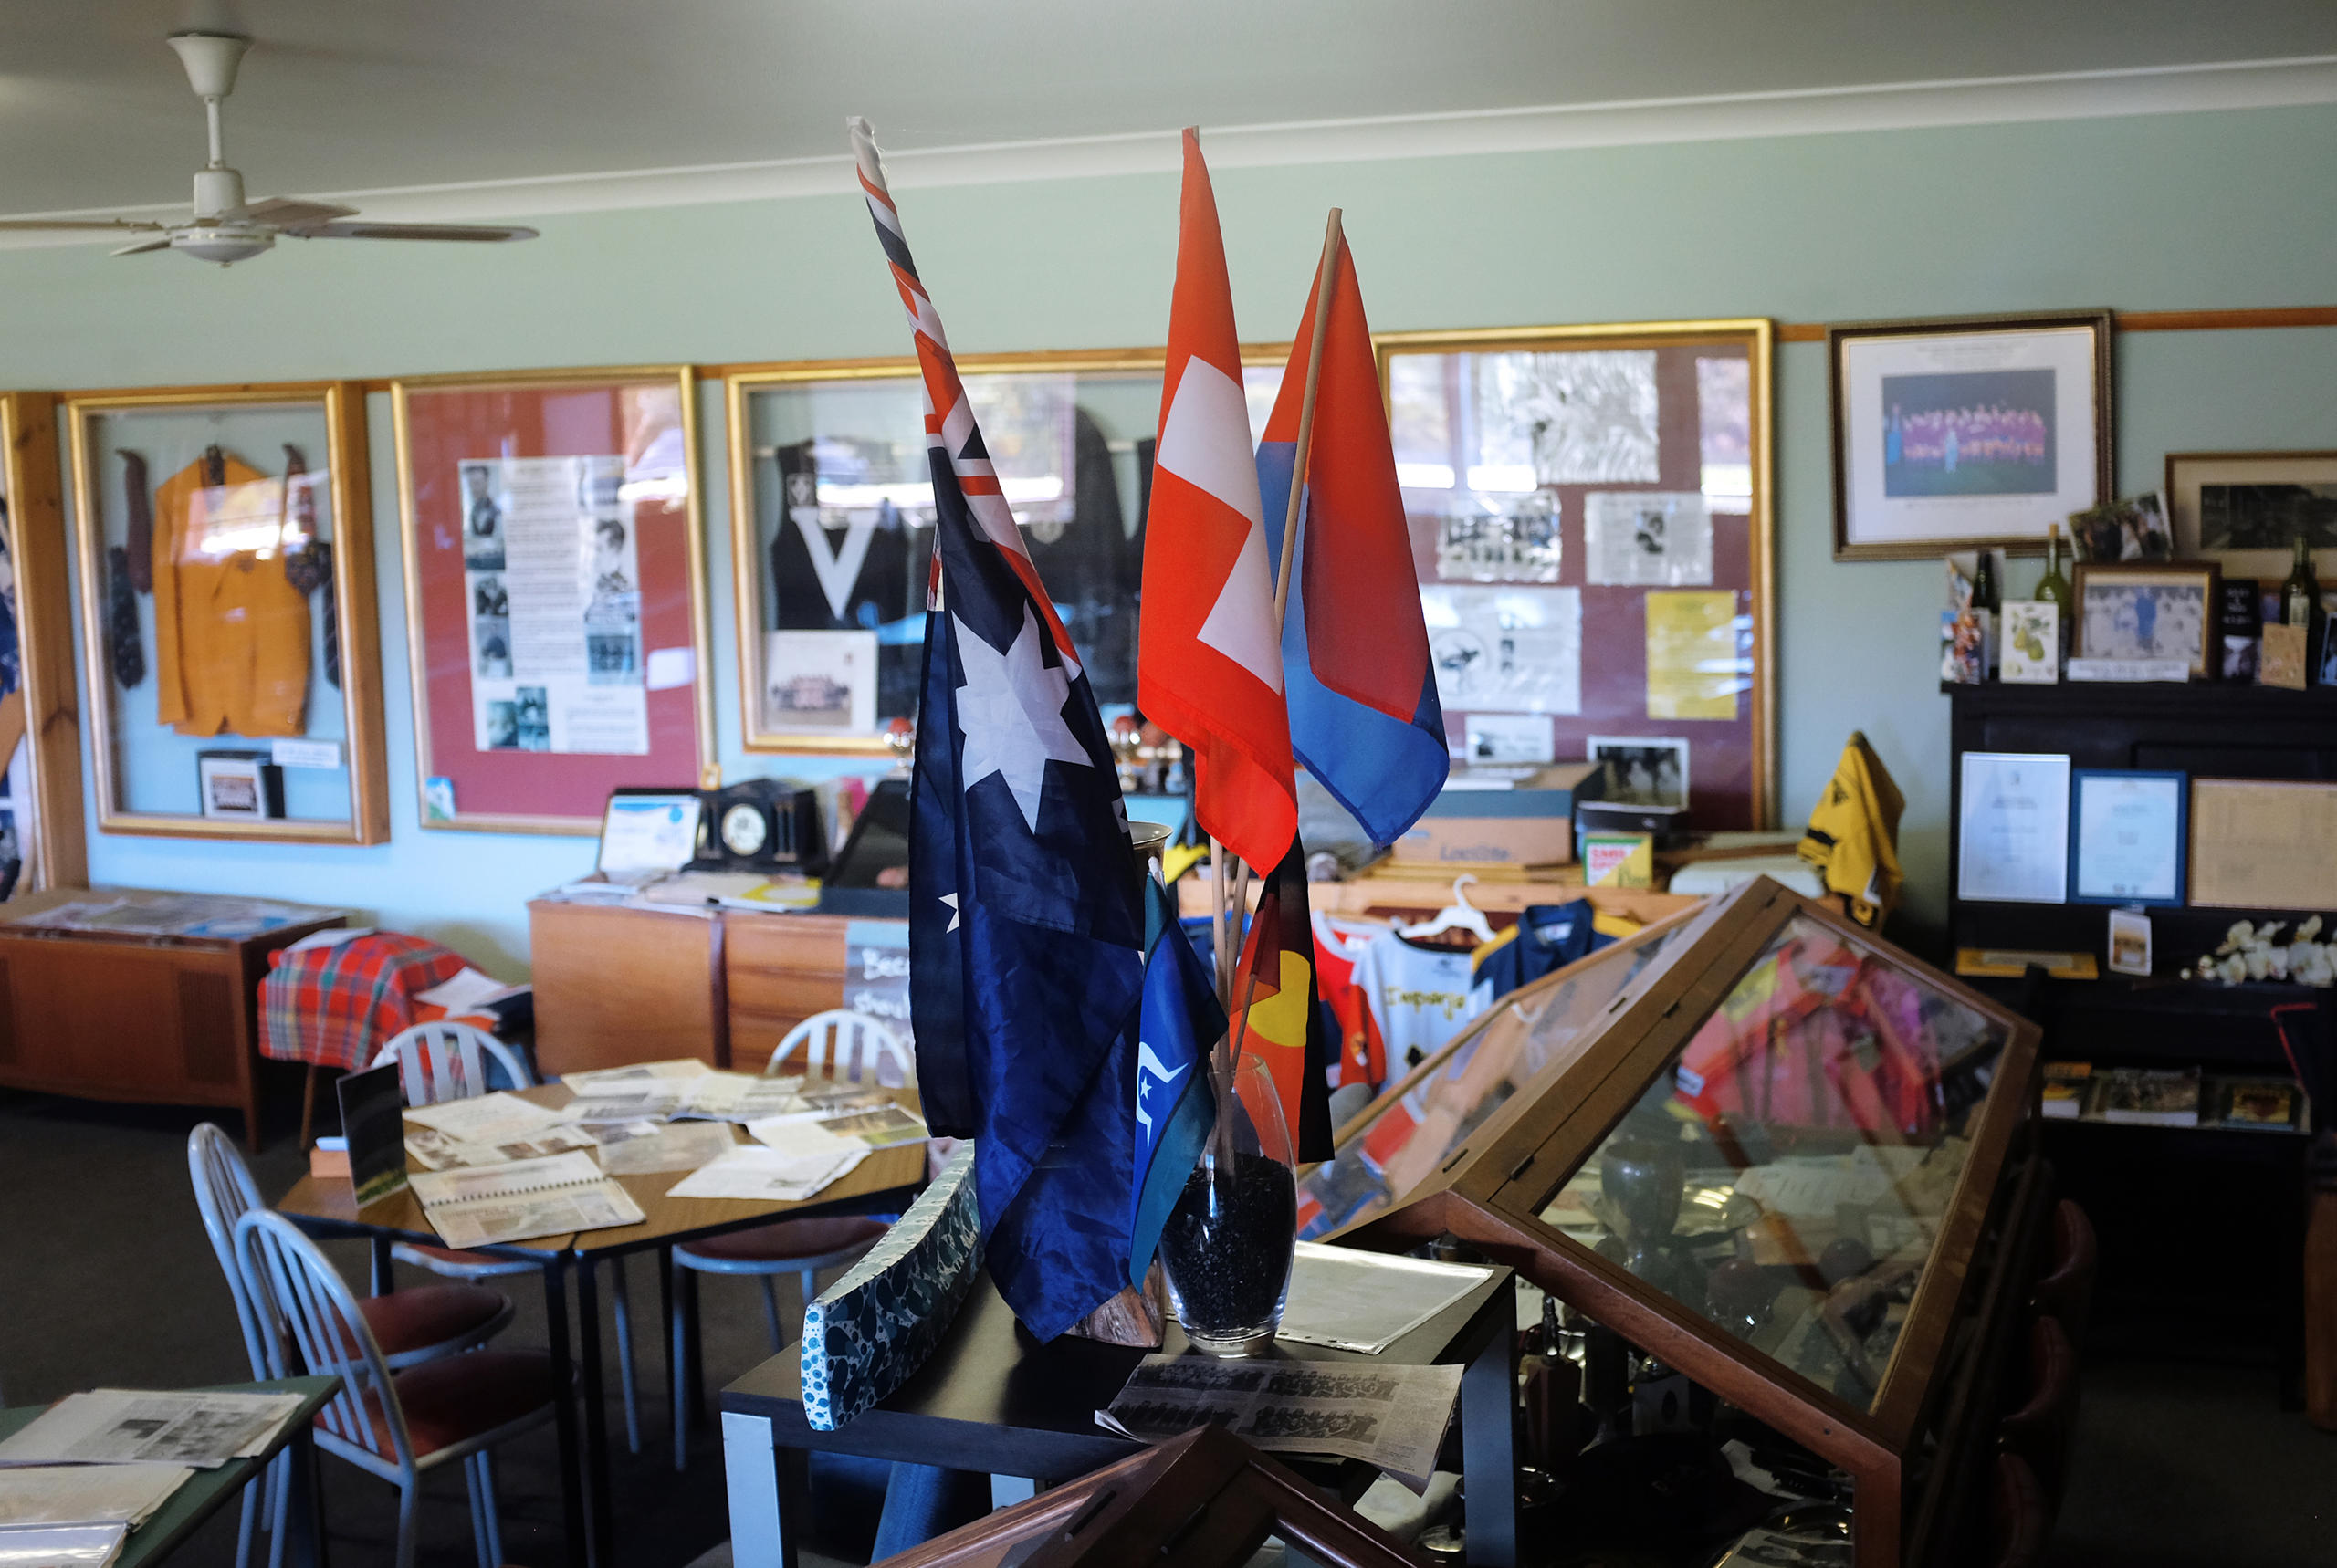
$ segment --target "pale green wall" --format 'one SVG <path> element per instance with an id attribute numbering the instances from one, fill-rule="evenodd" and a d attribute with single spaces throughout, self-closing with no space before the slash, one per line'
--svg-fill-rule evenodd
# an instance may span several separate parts
<path id="1" fill-rule="evenodd" d="M 2142 309 L 2322 304 L 2337 294 L 2337 108 L 2313 108 L 1224 172 L 1216 180 L 1243 336 L 1278 339 L 1294 325 L 1329 203 L 1343 205 L 1374 325 L 1385 329 L 1750 315 L 1796 321 L 2093 306 Z M 300 245 L 225 273 L 165 255 L 113 261 L 94 248 L 0 252 L 0 385 L 74 388 L 635 362 L 718 361 L 900 353 L 907 334 L 858 201 L 836 197 L 544 218 L 540 241 L 507 248 Z M 1864 727 L 1904 788 L 1911 914 L 1934 923 L 1944 906 L 1945 705 L 1935 685 L 1936 566 L 1832 563 L 1823 350 L 1785 348 L 1778 364 L 1779 616 L 1783 811 L 1792 822 L 1816 796 L 1849 730 Z M 919 264 L 961 352 L 1156 343 L 1164 337 L 1175 234 L 1175 178 L 1149 175 L 900 193 Z M 93 879 L 339 901 L 451 941 L 509 973 L 525 965 L 524 897 L 589 865 L 589 843 L 418 830 L 386 407 L 375 397 L 373 452 L 394 839 L 368 850 L 240 848 L 92 836 Z M 2168 448 L 2337 446 L 2337 331 L 2139 334 L 2119 342 L 2120 483 L 2126 491 L 2154 485 Z M 723 759 L 760 770 L 739 755 L 718 397 L 701 397 Z"/>

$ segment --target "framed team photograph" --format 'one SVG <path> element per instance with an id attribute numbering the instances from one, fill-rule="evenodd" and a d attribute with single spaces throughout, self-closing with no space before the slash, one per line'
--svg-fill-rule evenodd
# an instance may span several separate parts
<path id="1" fill-rule="evenodd" d="M 2295 540 L 2305 538 L 2321 575 L 2337 571 L 2337 451 L 2180 452 L 2166 456 L 2164 489 L 2176 556 L 2216 560 L 2227 579 L 2252 577 L 2277 583 L 2290 571 Z"/>
<path id="2" fill-rule="evenodd" d="M 2053 314 L 1871 322 L 1831 328 L 1828 333 L 1838 559 L 1915 559 L 1975 547 L 2041 551 L 2049 527 L 2114 497 L 2110 311 L 2090 310 Z"/>
<path id="3" fill-rule="evenodd" d="M 2080 562 L 2075 572 L 2073 656 L 2092 659 L 2185 662 L 2193 679 L 2205 679 L 2221 664 L 2216 630 L 2219 606 L 2219 570 L 2210 562 L 2170 562 L 2141 565 Z"/>

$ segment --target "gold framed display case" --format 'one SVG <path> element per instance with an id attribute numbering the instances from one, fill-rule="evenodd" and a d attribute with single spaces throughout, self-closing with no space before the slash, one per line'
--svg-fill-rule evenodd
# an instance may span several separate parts
<path id="1" fill-rule="evenodd" d="M 75 682 L 70 581 L 54 394 L 42 392 L 0 393 L 0 501 L 5 501 L 8 584 L 4 592 L 14 619 L 18 664 L 16 690 L 0 700 L 0 762 L 8 771 L 7 824 L 21 864 L 16 892 L 83 885 L 87 877 L 80 750 L 81 722 Z"/>
<path id="2" fill-rule="evenodd" d="M 1763 318 L 1376 334 L 1375 340 L 1444 712 L 1473 758 L 1494 761 L 1536 754 L 1544 725 L 1557 758 L 1588 756 L 1590 742 L 1642 736 L 1688 745 L 1692 825 L 1712 830 L 1767 829 L 1776 815 L 1774 324 Z"/>
<path id="3" fill-rule="evenodd" d="M 74 525 L 79 546 L 83 653 L 100 831 L 116 834 L 365 845 L 389 837 L 367 439 L 362 388 L 353 382 L 316 382 L 69 393 L 63 402 L 71 456 Z"/>
<path id="4" fill-rule="evenodd" d="M 1451 1236 L 1505 1264 L 1653 1357 L 1848 1473 L 1855 1487 L 1855 1563 L 1865 1568 L 1917 1561 L 1954 1519 L 1990 1410 L 1984 1385 L 1997 1375 L 2043 1194 L 2026 1134 L 2034 1105 L 2038 1028 L 1811 901 L 1763 878 L 1721 896 L 1674 929 L 1545 1069 L 1482 1121 L 1402 1205 L 1338 1233 L 1347 1244 L 1401 1249 Z"/>
<path id="5" fill-rule="evenodd" d="M 746 750 L 888 756 L 887 726 L 915 715 L 933 525 L 920 378 L 914 358 L 804 362 L 729 370 L 725 375 L 741 731 Z M 1101 703 L 1135 702 L 1137 600 L 1153 440 L 1159 412 L 1165 350 L 1130 349 L 959 357 L 958 364 L 1023 537 L 1077 646 Z M 1260 425 L 1279 387 L 1286 347 L 1253 344 L 1243 349 L 1245 391 Z"/>
<path id="6" fill-rule="evenodd" d="M 711 786 L 718 781 L 694 371 L 668 365 L 458 374 L 400 379 L 391 382 L 415 716 L 420 818 L 424 828 L 587 835 L 599 832 L 607 795 L 620 785 Z"/>

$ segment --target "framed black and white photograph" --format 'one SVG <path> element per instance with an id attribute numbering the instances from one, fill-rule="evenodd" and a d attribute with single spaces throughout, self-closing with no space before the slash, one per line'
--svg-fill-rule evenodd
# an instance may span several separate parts
<path id="1" fill-rule="evenodd" d="M 2075 571 L 2072 656 L 2089 659 L 2184 662 L 2193 679 L 2205 679 L 2221 664 L 2219 640 L 2219 573 L 2214 563 L 2197 562 L 2117 565 L 2080 562 Z"/>
<path id="2" fill-rule="evenodd" d="M 1871 322 L 1831 328 L 1828 334 L 1836 509 L 1836 559 L 1914 559 L 1975 547 L 2041 551 L 2049 527 L 2113 497 L 2110 312 L 2095 310 L 2057 314 Z"/>
<path id="3" fill-rule="evenodd" d="M 2215 560 L 2226 577 L 2254 577 L 2277 584 L 2290 570 L 2295 540 L 2305 538 L 2322 576 L 2337 570 L 2337 451 L 2180 452 L 2166 456 L 2164 491 L 2176 556 Z"/>
<path id="4" fill-rule="evenodd" d="M 1614 803 L 1656 807 L 1686 807 L 1689 803 L 1689 742 L 1686 738 L 1651 737 L 1609 737 L 1594 735 L 1588 739 L 1587 760 L 1606 764 L 1607 791 L 1604 799 Z"/>
<path id="5" fill-rule="evenodd" d="M 274 763 L 268 751 L 210 750 L 196 754 L 203 816 L 227 821 L 266 821 L 284 817 L 283 770 Z"/>

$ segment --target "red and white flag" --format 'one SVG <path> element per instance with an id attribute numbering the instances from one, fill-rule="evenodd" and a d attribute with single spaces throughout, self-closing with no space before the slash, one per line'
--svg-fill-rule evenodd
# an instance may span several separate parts
<path id="1" fill-rule="evenodd" d="M 1185 132 L 1179 246 L 1145 550 L 1137 698 L 1144 713 L 1194 752 L 1194 810 L 1200 826 L 1256 868 L 1270 869 L 1280 861 L 1296 831 L 1296 807 L 1273 574 L 1246 409 L 1228 275 L 1215 204 L 1195 129 Z"/>

